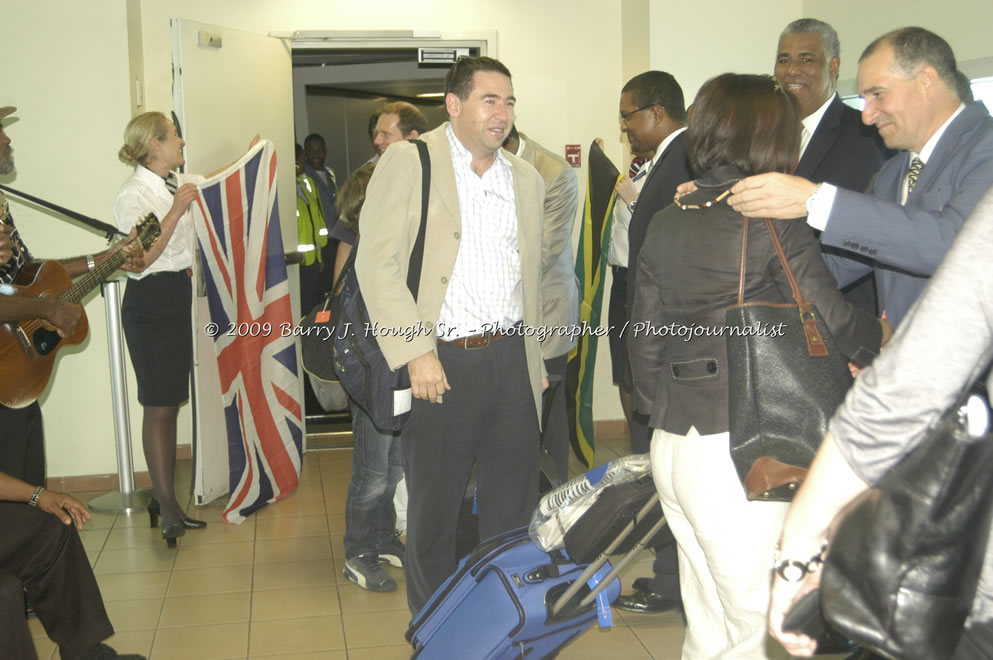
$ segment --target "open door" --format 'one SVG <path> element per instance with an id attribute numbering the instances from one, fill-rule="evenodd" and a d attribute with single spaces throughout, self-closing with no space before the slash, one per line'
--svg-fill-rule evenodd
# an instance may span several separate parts
<path id="1" fill-rule="evenodd" d="M 180 19 L 172 19 L 174 105 L 181 133 L 186 142 L 186 171 L 205 174 L 226 166 L 244 154 L 255 133 L 275 143 L 277 156 L 277 189 L 283 245 L 296 246 L 295 195 L 292 65 L 289 44 L 279 39 Z M 226 426 L 222 411 L 220 386 L 213 342 L 202 330 L 209 317 L 206 298 L 199 284 L 194 299 L 194 385 L 192 394 L 194 434 L 194 493 L 197 504 L 204 504 L 229 492 L 229 470 Z M 298 266 L 288 267 L 293 318 L 300 319 Z M 299 398 L 303 398 L 302 379 L 297 382 Z M 196 258 L 194 267 L 198 272 L 201 262 Z M 197 272 L 195 281 L 203 281 Z"/>

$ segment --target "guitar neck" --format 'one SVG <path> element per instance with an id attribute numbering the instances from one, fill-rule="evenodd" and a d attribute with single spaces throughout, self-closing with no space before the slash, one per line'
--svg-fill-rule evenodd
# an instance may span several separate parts
<path id="1" fill-rule="evenodd" d="M 89 291 L 98 286 L 110 275 L 116 271 L 126 260 L 127 256 L 122 249 L 112 255 L 105 261 L 91 271 L 74 281 L 71 287 L 57 297 L 61 300 L 78 304 Z"/>

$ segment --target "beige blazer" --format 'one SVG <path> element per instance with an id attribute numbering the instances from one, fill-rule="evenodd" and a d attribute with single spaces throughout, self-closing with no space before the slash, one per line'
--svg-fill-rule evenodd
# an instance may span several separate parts
<path id="1" fill-rule="evenodd" d="M 545 188 L 544 217 L 544 229 L 542 249 L 542 282 L 543 324 L 552 332 L 541 345 L 545 359 L 558 357 L 569 352 L 576 344 L 576 336 L 564 332 L 579 323 L 579 283 L 576 277 L 572 243 L 572 232 L 579 200 L 578 178 L 568 162 L 521 133 L 524 144 L 521 158 L 535 167 L 543 179 Z"/>
<path id="2" fill-rule="evenodd" d="M 461 230 L 461 218 L 452 159 L 445 133 L 447 122 L 420 137 L 428 146 L 431 163 L 431 184 L 423 264 L 420 279 L 418 299 L 415 303 L 406 285 L 409 258 L 419 225 L 421 202 L 421 168 L 416 146 L 405 141 L 390 145 L 376 166 L 360 216 L 361 236 L 356 257 L 356 272 L 372 322 L 378 324 L 378 340 L 389 365 L 395 369 L 436 348 L 434 330 L 458 253 Z M 541 323 L 541 251 L 543 227 L 542 216 L 544 185 L 538 172 L 530 165 L 510 154 L 505 154 L 511 162 L 516 202 L 522 283 L 524 325 L 538 329 Z M 525 338 L 529 378 L 535 401 L 535 411 L 540 420 L 542 380 L 545 373 L 540 346 L 532 333 Z"/>

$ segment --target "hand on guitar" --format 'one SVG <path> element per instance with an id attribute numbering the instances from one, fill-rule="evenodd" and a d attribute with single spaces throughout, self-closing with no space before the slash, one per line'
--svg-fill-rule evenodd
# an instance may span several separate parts
<path id="1" fill-rule="evenodd" d="M 14 245 L 12 237 L 13 227 L 5 224 L 0 224 L 0 268 L 13 258 Z"/>
<path id="2" fill-rule="evenodd" d="M 61 337 L 69 337 L 74 333 L 83 316 L 83 309 L 82 305 L 65 301 L 52 297 L 39 298 L 44 301 L 45 307 L 44 317 L 54 326 Z"/>
<path id="3" fill-rule="evenodd" d="M 127 237 L 119 241 L 109 248 L 104 254 L 104 258 L 99 260 L 101 263 L 107 258 L 122 249 L 127 256 L 126 260 L 120 267 L 121 270 L 133 272 L 141 272 L 145 269 L 144 250 L 140 240 L 137 240 L 137 228 L 133 228 Z"/>

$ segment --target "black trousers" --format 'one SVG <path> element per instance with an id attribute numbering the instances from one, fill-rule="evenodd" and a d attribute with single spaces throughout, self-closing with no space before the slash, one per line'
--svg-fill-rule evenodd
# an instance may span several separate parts
<path id="1" fill-rule="evenodd" d="M 48 636 L 58 644 L 63 660 L 75 658 L 91 647 L 114 634 L 87 556 L 75 527 L 64 525 L 52 515 L 22 503 L 0 502 L 0 601 L 0 640 L 30 640 L 23 610 L 23 587 Z M 34 658 L 34 649 L 32 643 L 29 651 L 23 655 L 2 650 L 3 657 Z"/>
<path id="2" fill-rule="evenodd" d="M 42 417 L 39 403 L 35 402 L 26 407 L 15 409 L 0 405 L 0 471 L 33 485 L 45 485 L 45 476 L 46 472 Z"/>
<path id="3" fill-rule="evenodd" d="M 404 467 L 408 491 L 406 574 L 408 606 L 415 615 L 456 567 L 456 526 L 471 468 L 476 465 L 480 540 L 528 524 L 538 498 L 539 430 L 538 417 L 528 376 L 523 338 L 506 336 L 481 349 L 468 349 L 439 345 L 438 354 L 452 391 L 446 392 L 440 405 L 415 399 L 402 443 Z"/>
<path id="4" fill-rule="evenodd" d="M 544 360 L 546 370 L 550 379 L 554 376 L 559 376 L 559 383 L 552 391 L 550 396 L 546 390 L 542 406 L 547 408 L 548 412 L 541 435 L 542 445 L 555 462 L 556 476 L 561 484 L 568 481 L 568 467 L 570 451 L 569 426 L 566 397 L 566 387 L 565 382 L 567 371 L 568 352 L 560 356 Z"/>

